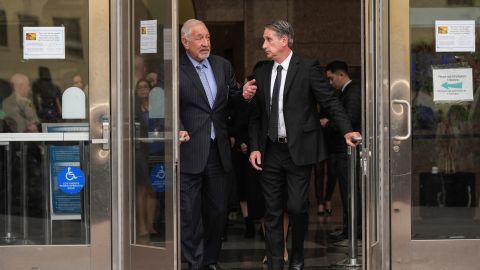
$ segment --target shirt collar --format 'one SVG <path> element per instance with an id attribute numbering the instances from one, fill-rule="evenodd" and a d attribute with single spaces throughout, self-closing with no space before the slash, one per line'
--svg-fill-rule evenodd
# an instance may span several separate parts
<path id="1" fill-rule="evenodd" d="M 346 82 L 343 86 L 341 90 L 342 94 L 343 93 L 345 89 L 352 81 L 353 80 L 350 80 Z"/>
<path id="2" fill-rule="evenodd" d="M 281 65 L 284 70 L 287 71 L 289 66 L 289 64 L 293 55 L 293 51 L 290 51 L 290 53 L 287 57 L 283 62 L 279 64 L 276 62 L 274 62 L 273 69 L 274 70 L 276 70 L 278 65 Z"/>
<path id="3" fill-rule="evenodd" d="M 201 62 L 199 62 L 191 57 L 187 52 L 186 54 L 187 56 L 195 68 L 199 65 L 201 64 L 203 67 L 208 69 L 210 68 L 209 61 L 206 59 Z"/>

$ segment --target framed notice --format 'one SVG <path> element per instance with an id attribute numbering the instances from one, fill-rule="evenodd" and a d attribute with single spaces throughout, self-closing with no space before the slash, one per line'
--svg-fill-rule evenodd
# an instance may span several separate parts
<path id="1" fill-rule="evenodd" d="M 475 20 L 462 20 L 440 21 L 435 21 L 436 52 L 475 52 Z"/>
<path id="2" fill-rule="evenodd" d="M 447 69 L 433 69 L 432 75 L 433 79 L 433 98 L 434 102 L 444 102 L 448 103 L 469 101 L 473 101 L 473 91 L 472 68 L 449 68 Z"/>
<path id="3" fill-rule="evenodd" d="M 23 59 L 65 59 L 65 27 L 23 27 Z"/>

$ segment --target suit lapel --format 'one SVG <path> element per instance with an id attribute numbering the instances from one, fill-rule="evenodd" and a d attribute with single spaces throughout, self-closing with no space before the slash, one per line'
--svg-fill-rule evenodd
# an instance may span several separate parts
<path id="1" fill-rule="evenodd" d="M 270 61 L 268 65 L 265 65 L 266 67 L 264 71 L 263 81 L 262 84 L 265 85 L 264 91 L 265 99 L 266 110 L 269 118 L 270 116 L 270 102 L 271 94 L 270 96 L 272 70 L 274 62 L 272 61 Z"/>
<path id="2" fill-rule="evenodd" d="M 198 73 L 195 68 L 186 54 L 184 54 L 181 59 L 181 64 L 183 69 L 185 73 L 187 73 L 188 77 L 193 83 L 196 89 L 199 93 L 202 98 L 206 103 L 207 106 L 210 107 L 209 102 L 199 76 Z"/>
<path id="3" fill-rule="evenodd" d="M 300 61 L 300 58 L 294 53 L 293 53 L 288 69 L 284 87 L 284 91 L 283 95 L 284 101 L 290 89 L 294 78 L 298 70 L 298 65 Z"/>

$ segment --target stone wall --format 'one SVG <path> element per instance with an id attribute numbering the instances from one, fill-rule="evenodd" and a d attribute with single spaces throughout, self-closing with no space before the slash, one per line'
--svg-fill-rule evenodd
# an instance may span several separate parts
<path id="1" fill-rule="evenodd" d="M 347 62 L 354 72 L 354 77 L 359 77 L 361 61 L 361 10 L 360 1 L 354 0 L 331 1 L 327 0 L 193 0 L 196 17 L 207 22 L 244 22 L 244 66 L 245 74 L 249 74 L 257 61 L 266 58 L 261 48 L 264 25 L 272 20 L 281 19 L 286 19 L 293 25 L 295 32 L 294 43 L 293 47 L 294 51 L 302 55 L 319 59 L 321 64 L 324 65 L 333 60 L 339 59 Z"/>

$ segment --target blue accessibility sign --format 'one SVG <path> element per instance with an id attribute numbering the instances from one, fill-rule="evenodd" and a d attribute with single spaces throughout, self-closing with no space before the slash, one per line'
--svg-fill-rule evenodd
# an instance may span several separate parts
<path id="1" fill-rule="evenodd" d="M 165 167 L 163 163 L 159 163 L 154 166 L 151 172 L 150 177 L 150 182 L 153 190 L 157 192 L 165 192 L 165 184 L 166 178 Z"/>
<path id="2" fill-rule="evenodd" d="M 85 184 L 85 175 L 79 167 L 72 166 L 68 166 L 61 170 L 57 177 L 58 186 L 64 193 L 69 194 L 76 194 L 80 192 L 83 188 Z"/>

